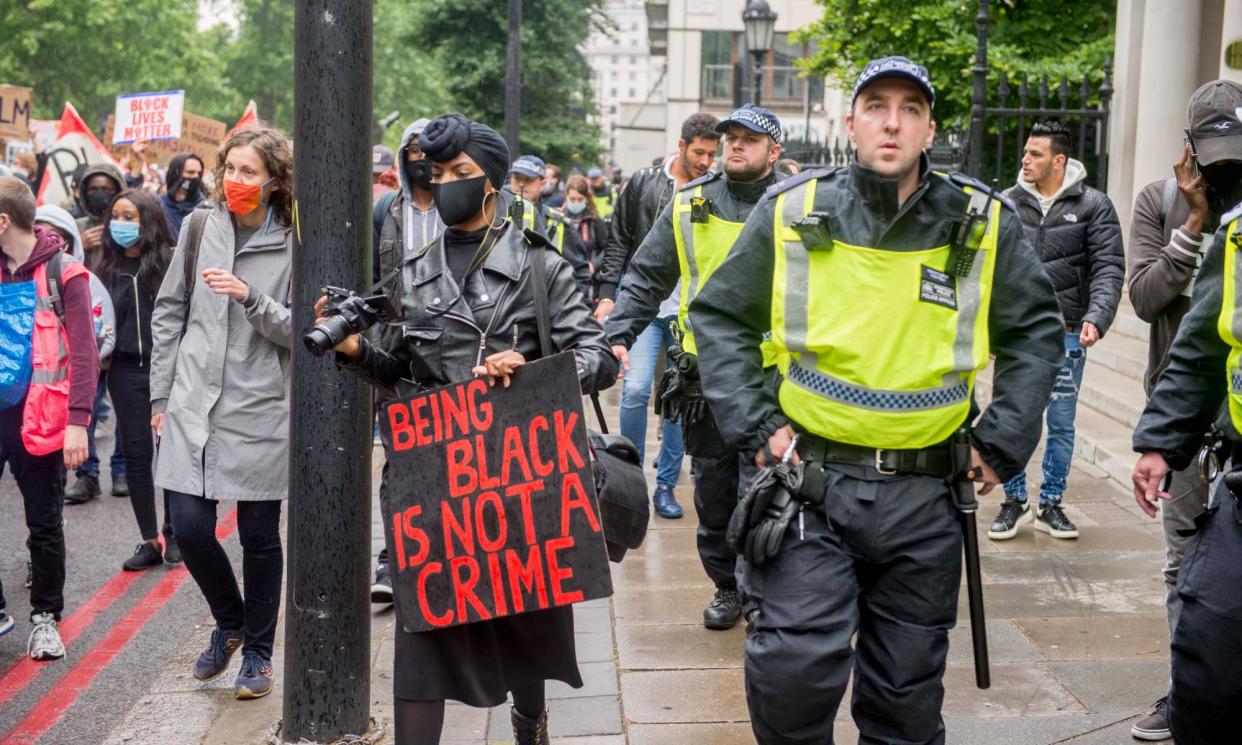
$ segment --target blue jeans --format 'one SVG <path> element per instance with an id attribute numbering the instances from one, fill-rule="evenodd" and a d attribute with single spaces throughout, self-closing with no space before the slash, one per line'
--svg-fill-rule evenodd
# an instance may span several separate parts
<path id="1" fill-rule="evenodd" d="M 639 336 L 629 351 L 630 367 L 623 380 L 620 420 L 621 434 L 631 440 L 637 448 L 641 463 L 645 464 L 645 441 L 649 410 L 648 406 L 655 374 L 655 366 L 660 350 L 674 344 L 669 325 L 676 320 L 674 315 L 656 318 Z M 664 421 L 660 453 L 657 470 L 657 484 L 671 487 L 677 483 L 684 455 L 684 447 L 680 425 Z"/>
<path id="2" fill-rule="evenodd" d="M 75 475 L 80 478 L 87 475 L 98 478 L 100 473 L 100 462 L 97 456 L 95 437 L 96 424 L 101 418 L 105 418 L 111 413 L 105 400 L 107 372 L 102 370 L 98 386 L 92 413 L 91 421 L 87 428 L 88 442 L 88 458 L 75 471 Z M 114 437 L 114 449 L 110 463 L 111 473 L 113 477 L 126 475 L 123 447 L 119 434 Z"/>
<path id="3" fill-rule="evenodd" d="M 1060 504 L 1066 485 L 1074 450 L 1076 406 L 1086 360 L 1086 350 L 1080 343 L 1078 333 L 1066 333 L 1065 338 L 1065 357 L 1046 410 L 1047 440 L 1042 463 L 1043 481 L 1040 491 L 1040 507 Z M 1023 503 L 1028 500 L 1025 470 L 1004 483 L 1003 487 L 1007 497 Z"/>

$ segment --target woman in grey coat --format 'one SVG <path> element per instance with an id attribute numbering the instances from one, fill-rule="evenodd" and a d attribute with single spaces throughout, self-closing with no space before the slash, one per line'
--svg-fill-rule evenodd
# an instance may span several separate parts
<path id="1" fill-rule="evenodd" d="M 499 191 L 509 165 L 508 147 L 495 131 L 456 114 L 433 120 L 420 136 L 422 150 L 433 162 L 433 198 L 448 230 L 406 262 L 395 296 L 402 316 L 378 346 L 355 334 L 337 347 L 337 364 L 384 389 L 408 386 L 431 388 L 481 375 L 506 382 L 516 368 L 540 356 L 531 271 L 532 262 L 543 262 L 547 279 L 552 345 L 556 351 L 574 350 L 582 391 L 590 393 L 613 384 L 618 368 L 598 324 L 592 319 L 570 265 L 550 249 L 542 237 L 513 225 Z M 439 742 L 447 698 L 480 707 L 496 706 L 513 695 L 512 721 L 517 745 L 548 745 L 544 690 L 545 680 L 559 680 L 579 688 L 582 684 L 575 656 L 572 609 L 565 606 L 418 633 L 405 632 L 398 623 L 394 659 L 395 739 L 398 745 L 428 745 Z"/>
<path id="2" fill-rule="evenodd" d="M 220 150 L 215 171 L 214 209 L 189 215 L 158 295 L 152 321 L 151 400 L 157 443 L 156 484 L 168 492 L 174 528 L 186 566 L 204 594 L 217 624 L 210 643 L 195 663 L 193 674 L 204 681 L 223 673 L 237 647 L 243 648 L 243 664 L 234 686 L 238 699 L 265 696 L 272 686 L 271 657 L 281 593 L 282 557 L 279 522 L 282 501 L 287 497 L 288 422 L 287 393 L 291 321 L 288 303 L 291 275 L 292 154 L 283 132 L 258 127 L 234 133 Z M 215 537 L 217 502 L 236 501 L 238 531 L 243 550 L 244 599 L 227 555 Z M 187 305 L 186 260 L 196 253 L 195 260 Z M 203 226 L 197 252 L 189 244 L 196 222 Z"/>

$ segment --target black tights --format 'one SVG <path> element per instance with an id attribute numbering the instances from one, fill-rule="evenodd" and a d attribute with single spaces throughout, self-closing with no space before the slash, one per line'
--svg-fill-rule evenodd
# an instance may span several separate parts
<path id="1" fill-rule="evenodd" d="M 396 745 L 438 745 L 441 737 L 445 713 L 445 701 L 412 701 L 395 698 L 395 727 L 394 740 Z M 515 709 L 522 715 L 533 719 L 542 715 L 545 707 L 545 693 L 543 680 L 531 684 L 516 687 L 511 691 Z"/>

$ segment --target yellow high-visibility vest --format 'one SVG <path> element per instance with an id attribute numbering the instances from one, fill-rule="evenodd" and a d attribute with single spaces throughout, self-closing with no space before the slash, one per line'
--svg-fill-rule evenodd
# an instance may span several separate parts
<path id="1" fill-rule="evenodd" d="M 832 441 L 883 449 L 919 449 L 943 442 L 968 419 L 975 377 L 989 360 L 988 320 L 1001 208 L 999 200 L 991 204 L 983 237 L 967 276 L 956 276 L 946 270 L 951 250 L 948 245 L 913 252 L 847 244 L 834 239 L 831 246 L 807 248 L 793 225 L 814 210 L 816 178 L 777 195 L 774 216 L 774 262 L 771 334 L 777 364 L 783 377 L 778 396 L 782 411 L 805 430 Z M 987 210 L 988 196 L 983 189 L 970 191 L 972 212 Z"/>
<path id="2" fill-rule="evenodd" d="M 1229 412 L 1234 428 L 1242 433 L 1242 305 L 1239 301 L 1239 263 L 1242 259 L 1238 244 L 1239 237 L 1238 230 L 1240 217 L 1228 222 L 1224 251 L 1222 305 L 1217 324 L 1218 334 L 1230 347 L 1226 368 L 1228 387 L 1228 402 Z"/>

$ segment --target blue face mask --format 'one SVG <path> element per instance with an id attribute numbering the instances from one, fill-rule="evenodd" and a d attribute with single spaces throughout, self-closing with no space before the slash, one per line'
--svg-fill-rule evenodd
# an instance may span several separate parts
<path id="1" fill-rule="evenodd" d="M 114 241 L 123 248 L 128 248 L 138 241 L 140 236 L 140 224 L 135 222 L 129 222 L 114 220 L 109 222 L 109 231 Z"/>
<path id="2" fill-rule="evenodd" d="M 585 211 L 587 204 L 584 200 L 581 202 L 566 202 L 565 206 L 568 212 L 573 215 L 578 215 Z"/>

